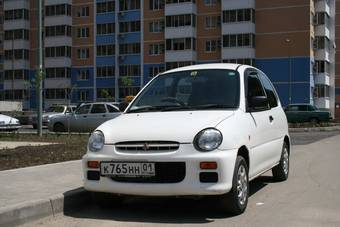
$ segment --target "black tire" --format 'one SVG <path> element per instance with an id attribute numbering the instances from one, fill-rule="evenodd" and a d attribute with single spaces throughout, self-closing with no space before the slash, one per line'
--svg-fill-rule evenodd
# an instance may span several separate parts
<path id="1" fill-rule="evenodd" d="M 233 183 L 231 191 L 226 194 L 221 196 L 221 202 L 223 207 L 226 211 L 236 215 L 242 214 L 246 209 L 248 201 L 249 193 L 249 185 L 248 168 L 247 164 L 245 160 L 242 156 L 237 156 L 236 162 L 234 170 L 233 179 L 232 183 Z M 245 176 L 246 178 L 245 182 L 243 181 L 246 186 L 246 189 L 242 191 L 245 193 L 245 197 L 243 197 L 243 201 L 238 195 L 238 188 L 239 172 L 242 168 L 245 172 Z"/>
<path id="2" fill-rule="evenodd" d="M 55 123 L 53 127 L 53 131 L 56 132 L 65 132 L 65 126 L 61 123 Z"/>
<path id="3" fill-rule="evenodd" d="M 33 125 L 33 129 L 37 129 L 37 124 L 33 124 L 32 127 Z"/>
<path id="4" fill-rule="evenodd" d="M 282 148 L 282 151 L 280 161 L 278 165 L 273 168 L 272 167 L 272 172 L 274 180 L 277 181 L 284 181 L 288 179 L 289 175 L 289 165 L 290 167 L 289 161 L 290 159 L 289 146 L 285 141 Z"/>
<path id="5" fill-rule="evenodd" d="M 316 125 L 320 123 L 318 122 L 320 122 L 318 118 L 312 118 L 311 117 L 310 122 L 312 125 Z"/>
<path id="6" fill-rule="evenodd" d="M 99 207 L 100 208 L 105 209 L 110 208 L 117 207 L 122 204 L 123 197 L 114 194 L 99 192 L 92 192 L 91 194 L 93 203 Z"/>

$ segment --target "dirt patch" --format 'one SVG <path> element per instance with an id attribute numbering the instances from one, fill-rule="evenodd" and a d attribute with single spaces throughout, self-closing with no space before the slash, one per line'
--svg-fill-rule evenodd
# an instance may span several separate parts
<path id="1" fill-rule="evenodd" d="M 0 141 L 21 141 L 44 142 L 58 143 L 58 144 L 39 146 L 30 146 L 18 147 L 14 149 L 4 149 L 0 150 L 0 170 L 5 170 L 25 167 L 46 164 L 61 162 L 65 161 L 76 160 L 81 159 L 86 152 L 86 148 L 88 139 L 88 135 L 70 135 L 72 136 L 64 135 L 45 135 L 41 138 L 35 135 L 22 135 L 16 134 L 14 135 L 11 134 L 7 135 L 0 135 Z"/>

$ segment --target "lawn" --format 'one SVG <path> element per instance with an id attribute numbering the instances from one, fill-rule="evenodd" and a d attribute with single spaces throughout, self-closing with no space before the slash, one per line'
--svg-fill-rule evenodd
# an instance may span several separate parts
<path id="1" fill-rule="evenodd" d="M 11 134 L 0 134 L 0 141 L 19 141 L 42 142 L 47 142 L 56 143 L 58 144 L 39 146 L 30 146 L 18 147 L 14 149 L 0 149 L 0 170 L 5 170 L 52 163 L 81 159 L 81 158 L 86 152 L 86 148 L 89 135 L 85 134 L 60 135 L 54 134 L 47 134 L 42 137 L 38 137 L 37 135 L 27 134 L 18 134 L 15 133 Z"/>

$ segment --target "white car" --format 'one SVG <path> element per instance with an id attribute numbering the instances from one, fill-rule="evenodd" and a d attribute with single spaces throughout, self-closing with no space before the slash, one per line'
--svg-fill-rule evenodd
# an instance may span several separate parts
<path id="1" fill-rule="evenodd" d="M 261 71 L 248 65 L 226 64 L 206 64 L 179 68 L 162 73 L 148 83 L 136 97 L 122 115 L 101 125 L 92 134 L 89 140 L 87 153 L 83 158 L 84 186 L 86 190 L 93 192 L 94 198 L 100 205 L 104 205 L 110 195 L 174 196 L 193 196 L 216 195 L 224 208 L 235 214 L 240 214 L 246 209 L 249 193 L 249 181 L 272 169 L 273 177 L 281 182 L 288 178 L 289 170 L 289 157 L 291 150 L 286 117 L 275 90 L 267 76 Z"/>
<path id="2" fill-rule="evenodd" d="M 21 125 L 18 119 L 5 115 L 0 114 L 0 130 L 3 131 L 14 131 L 19 129 L 20 127 L 21 129 Z"/>

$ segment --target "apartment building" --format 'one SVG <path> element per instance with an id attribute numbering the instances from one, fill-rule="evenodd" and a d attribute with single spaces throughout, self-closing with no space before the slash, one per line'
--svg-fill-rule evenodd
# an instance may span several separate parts
<path id="1" fill-rule="evenodd" d="M 338 51 L 337 50 L 335 57 L 335 102 L 335 116 L 338 118 L 340 118 L 340 52 Z M 339 47 L 340 47 L 340 0 L 336 0 L 336 25 L 335 29 L 336 37 L 336 46 Z"/>
<path id="2" fill-rule="evenodd" d="M 128 95 L 135 95 L 152 77 L 165 70 L 186 65 L 219 62 L 247 64 L 257 66 L 270 77 L 277 89 L 283 104 L 296 103 L 312 103 L 323 109 L 328 109 L 334 112 L 335 104 L 335 0 L 168 0 L 44 0 L 44 7 L 44 51 L 44 65 L 46 69 L 44 84 L 44 105 L 48 106 L 55 103 L 95 101 L 120 100 Z M 37 15 L 36 0 L 5 0 L 3 4 L 4 22 L 4 67 L 3 84 L 0 88 L 3 99 L 23 100 L 28 108 L 35 108 L 34 76 L 36 72 L 37 34 Z"/>

